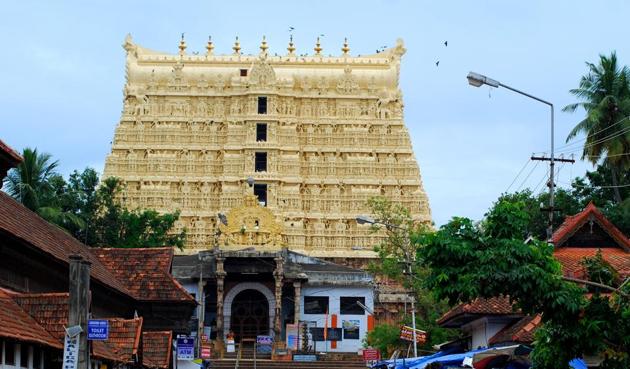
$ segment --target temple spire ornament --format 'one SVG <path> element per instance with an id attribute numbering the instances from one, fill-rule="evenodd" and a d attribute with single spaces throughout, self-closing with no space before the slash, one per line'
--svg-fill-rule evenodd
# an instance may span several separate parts
<path id="1" fill-rule="evenodd" d="M 179 45 L 179 55 L 181 56 L 185 55 L 185 51 L 187 47 L 184 37 L 185 33 L 182 33 L 181 35 L 181 39 Z"/>
<path id="2" fill-rule="evenodd" d="M 260 46 L 261 52 L 261 54 L 263 54 L 267 52 L 268 46 L 266 41 L 266 37 L 263 35 L 262 41 Z"/>
<path id="3" fill-rule="evenodd" d="M 210 37 L 209 35 L 208 40 L 206 47 L 207 53 L 208 56 L 213 55 L 214 46 L 212 41 L 211 39 L 211 35 Z"/>
<path id="4" fill-rule="evenodd" d="M 294 46 L 293 40 L 293 36 L 291 35 L 290 34 L 290 39 L 289 44 L 287 48 L 289 55 L 294 55 L 294 53 L 296 49 Z"/>
<path id="5" fill-rule="evenodd" d="M 234 54 L 239 55 L 241 49 L 239 39 L 237 35 L 235 41 L 233 48 L 232 46 L 233 51 L 234 49 Z"/>
<path id="6" fill-rule="evenodd" d="M 350 50 L 347 38 L 344 38 L 344 43 L 342 48 L 341 49 L 345 57 L 346 56 L 347 56 Z"/>
<path id="7" fill-rule="evenodd" d="M 320 41 L 320 37 L 317 37 L 316 44 L 314 51 L 317 53 L 314 55 L 321 56 L 321 51 L 324 49 L 321 46 Z"/>

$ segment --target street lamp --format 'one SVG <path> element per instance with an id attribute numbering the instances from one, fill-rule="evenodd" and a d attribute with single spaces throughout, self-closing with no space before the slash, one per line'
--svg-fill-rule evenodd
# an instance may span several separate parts
<path id="1" fill-rule="evenodd" d="M 397 225 L 379 221 L 375 220 L 368 216 L 360 215 L 355 218 L 357 224 L 370 224 L 374 225 L 378 224 L 383 225 L 389 229 L 396 228 L 405 231 L 406 236 L 405 240 L 407 244 L 407 249 L 410 247 L 410 241 L 408 233 L 408 229 Z M 411 303 L 412 315 L 412 333 L 414 353 L 414 357 L 418 357 L 417 350 L 416 330 L 415 303 L 415 299 L 412 295 Z M 408 276 L 412 278 L 411 261 L 412 263 L 411 256 L 408 251 L 409 250 L 405 250 L 405 254 L 407 269 Z"/>
<path id="2" fill-rule="evenodd" d="M 553 229 L 554 197 L 554 189 L 555 185 L 554 180 L 554 168 L 555 164 L 554 151 L 554 107 L 552 103 L 524 92 L 499 82 L 486 76 L 474 72 L 471 72 L 467 75 L 468 83 L 475 87 L 479 87 L 485 84 L 492 87 L 502 87 L 542 103 L 548 105 L 550 108 L 551 116 L 551 142 L 550 159 L 532 157 L 533 160 L 546 160 L 550 161 L 549 196 L 549 215 L 547 233 L 547 239 L 551 240 Z"/>

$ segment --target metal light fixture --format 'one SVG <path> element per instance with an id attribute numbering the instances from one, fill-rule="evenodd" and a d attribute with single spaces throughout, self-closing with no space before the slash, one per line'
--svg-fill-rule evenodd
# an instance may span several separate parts
<path id="1" fill-rule="evenodd" d="M 547 238 L 550 243 L 553 232 L 554 202 L 554 189 L 555 185 L 554 178 L 554 169 L 555 161 L 572 162 L 568 159 L 555 159 L 554 154 L 554 107 L 552 103 L 507 85 L 500 83 L 500 82 L 478 73 L 473 72 L 469 72 L 467 79 L 469 84 L 475 87 L 479 87 L 485 84 L 486 85 L 497 88 L 502 87 L 532 99 L 547 105 L 550 107 L 551 138 L 550 157 L 549 159 L 543 157 L 539 158 L 532 157 L 532 160 L 541 160 L 550 161 L 549 180 L 549 200 L 548 217 Z"/>
<path id="2" fill-rule="evenodd" d="M 480 74 L 474 72 L 470 72 L 467 76 L 468 82 L 471 85 L 475 87 L 479 87 L 485 84 L 495 88 L 500 86 L 501 84 L 497 81 Z"/>
<path id="3" fill-rule="evenodd" d="M 357 224 L 374 224 L 376 223 L 375 220 L 370 217 L 362 215 L 360 215 L 356 217 L 356 220 Z"/>

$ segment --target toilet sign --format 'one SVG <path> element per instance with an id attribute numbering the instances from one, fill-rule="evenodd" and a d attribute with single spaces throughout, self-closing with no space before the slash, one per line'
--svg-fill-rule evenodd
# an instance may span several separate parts
<path id="1" fill-rule="evenodd" d="M 108 320 L 88 320 L 88 325 L 87 329 L 88 335 L 88 340 L 107 340 L 109 331 L 109 324 Z"/>

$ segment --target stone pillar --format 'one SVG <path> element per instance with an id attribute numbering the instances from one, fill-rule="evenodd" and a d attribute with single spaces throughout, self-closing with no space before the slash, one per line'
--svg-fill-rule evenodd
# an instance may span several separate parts
<path id="1" fill-rule="evenodd" d="M 224 320 L 223 310 L 224 294 L 224 281 L 226 274 L 224 267 L 224 262 L 225 258 L 221 256 L 217 256 L 215 260 L 216 260 L 216 272 L 217 294 L 217 316 L 216 320 L 217 332 L 217 340 L 223 343 L 224 337 Z"/>
<path id="2" fill-rule="evenodd" d="M 280 255 L 275 257 L 276 265 L 276 269 L 274 270 L 275 288 L 275 313 L 274 332 L 277 338 L 280 336 L 281 330 L 281 324 L 282 302 L 282 289 L 284 273 L 283 270 L 284 258 Z"/>
<path id="3" fill-rule="evenodd" d="M 301 306 L 301 280 L 297 280 L 293 282 L 294 290 L 294 323 L 297 324 L 299 323 Z"/>

